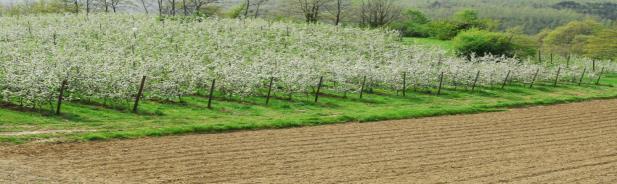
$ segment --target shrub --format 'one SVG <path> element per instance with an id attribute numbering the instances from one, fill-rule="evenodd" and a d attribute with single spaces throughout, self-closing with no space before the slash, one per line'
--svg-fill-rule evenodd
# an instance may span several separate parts
<path id="1" fill-rule="evenodd" d="M 429 32 L 431 37 L 442 40 L 449 40 L 453 38 L 457 35 L 459 31 L 456 25 L 453 23 L 449 21 L 433 21 L 427 25 L 428 32 Z"/>
<path id="2" fill-rule="evenodd" d="M 475 29 L 471 29 L 471 30 L 463 32 L 454 38 L 453 43 L 456 51 L 458 55 L 470 57 L 473 53 L 478 56 L 484 56 L 488 54 L 495 55 L 504 55 L 510 57 L 514 56 L 516 53 L 517 47 L 512 41 L 513 37 L 509 37 L 505 34 Z"/>
<path id="3" fill-rule="evenodd" d="M 612 59 L 617 61 L 617 26 L 614 26 L 614 28 L 607 28 L 595 34 L 587 40 L 587 44 L 585 46 L 585 54 L 590 57 L 597 59 Z"/>
<path id="4" fill-rule="evenodd" d="M 430 36 L 427 24 L 431 21 L 428 17 L 421 12 L 417 10 L 407 10 L 403 15 L 402 20 L 395 22 L 390 25 L 391 28 L 401 31 L 404 36 L 419 37 L 426 37 Z"/>
<path id="5" fill-rule="evenodd" d="M 556 28 L 548 33 L 543 39 L 544 47 L 549 51 L 554 53 L 563 55 L 572 54 L 583 54 L 585 44 L 587 39 L 601 30 L 603 26 L 598 22 L 594 20 L 588 19 L 590 20 L 578 21 L 574 21 L 562 26 Z"/>
<path id="6" fill-rule="evenodd" d="M 457 13 L 452 17 L 448 20 L 438 21 L 434 21 L 428 24 L 427 30 L 430 34 L 430 36 L 441 40 L 450 40 L 457 36 L 460 32 L 472 29 L 491 30 L 495 30 L 498 26 L 498 22 L 494 20 L 488 19 L 481 19 L 476 11 L 468 10 L 464 10 Z"/>

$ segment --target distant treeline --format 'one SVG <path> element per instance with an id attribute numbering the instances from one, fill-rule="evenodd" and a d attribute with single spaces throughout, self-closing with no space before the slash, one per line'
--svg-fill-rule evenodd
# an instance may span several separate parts
<path id="1" fill-rule="evenodd" d="M 592 17 L 608 25 L 614 24 L 617 19 L 617 2 L 608 0 L 577 0 L 573 1 L 553 0 L 515 0 L 492 0 L 488 1 L 484 0 L 412 0 L 403 2 L 407 5 L 423 12 L 433 19 L 444 19 L 450 17 L 455 13 L 467 9 L 472 9 L 478 11 L 480 17 L 485 18 L 489 18 L 500 22 L 499 30 L 506 30 L 513 27 L 521 27 L 526 34 L 536 34 L 547 28 L 551 29 L 576 20 L 583 20 Z"/>
<path id="2" fill-rule="evenodd" d="M 32 13 L 83 12 L 141 12 L 184 15 L 198 13 L 209 15 L 217 14 L 226 16 L 233 15 L 267 18 L 280 20 L 285 19 L 302 21 L 307 18 L 329 23 L 354 24 L 361 24 L 366 23 L 362 13 L 368 11 L 361 5 L 383 0 L 24 0 L 10 6 L 0 7 L 0 14 L 25 14 Z M 424 0 L 386 0 L 398 5 L 395 9 L 387 10 L 396 13 L 412 9 L 422 12 L 429 18 L 435 20 L 449 19 L 457 12 L 465 10 L 476 10 L 480 18 L 492 19 L 499 23 L 497 29 L 503 31 L 515 27 L 520 27 L 525 34 L 536 34 L 547 28 L 552 29 L 576 20 L 584 20 L 591 17 L 606 25 L 616 24 L 617 16 L 617 2 L 610 0 L 520 0 Z"/>
<path id="3" fill-rule="evenodd" d="M 594 3 L 580 3 L 573 1 L 564 1 L 554 5 L 553 8 L 558 9 L 570 9 L 580 13 L 597 16 L 603 19 L 617 20 L 617 3 L 608 2 Z"/>

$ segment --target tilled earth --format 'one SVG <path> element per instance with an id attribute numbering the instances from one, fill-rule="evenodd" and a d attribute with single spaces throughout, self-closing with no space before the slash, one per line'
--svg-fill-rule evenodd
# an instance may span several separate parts
<path id="1" fill-rule="evenodd" d="M 617 183 L 617 99 L 511 110 L 503 112 L 366 123 L 357 123 L 275 130 L 249 131 L 219 134 L 178 136 L 130 140 L 61 144 L 34 144 L 0 147 L 0 183 L 507 183 Z"/>

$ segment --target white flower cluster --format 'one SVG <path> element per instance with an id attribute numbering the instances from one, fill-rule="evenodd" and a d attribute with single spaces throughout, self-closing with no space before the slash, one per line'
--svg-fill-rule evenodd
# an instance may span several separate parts
<path id="1" fill-rule="evenodd" d="M 466 59 L 447 56 L 443 50 L 415 47 L 401 44 L 397 33 L 384 30 L 334 26 L 318 24 L 304 24 L 273 22 L 263 20 L 209 19 L 194 22 L 160 21 L 153 17 L 142 15 L 91 15 L 87 17 L 70 15 L 46 15 L 25 17 L 0 17 L 0 94 L 4 100 L 35 106 L 50 103 L 57 96 L 62 80 L 68 80 L 67 97 L 74 99 L 87 98 L 102 99 L 118 102 L 126 102 L 135 97 L 142 77 L 147 75 L 145 97 L 169 100 L 196 93 L 199 89 L 207 89 L 212 79 L 217 79 L 216 91 L 241 96 L 257 95 L 263 92 L 272 77 L 279 94 L 307 93 L 313 89 L 321 76 L 334 85 L 329 85 L 335 90 L 342 93 L 357 93 L 365 76 L 369 86 L 376 86 L 400 90 L 405 75 L 408 88 L 425 88 L 438 86 L 439 76 L 444 72 L 446 86 L 470 86 L 479 70 L 478 86 L 500 84 L 510 70 L 512 80 L 530 82 L 538 70 L 538 80 L 552 80 L 557 69 L 509 58 L 490 56 Z M 570 68 L 562 71 L 562 80 L 567 81 L 579 75 L 583 67 L 589 67 L 589 63 L 577 58 Z M 609 62 L 598 62 L 598 68 L 605 67 L 605 72 L 614 71 L 617 67 Z"/>

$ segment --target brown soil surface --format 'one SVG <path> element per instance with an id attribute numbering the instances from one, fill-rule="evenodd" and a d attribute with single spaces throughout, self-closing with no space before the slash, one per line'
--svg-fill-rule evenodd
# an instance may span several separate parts
<path id="1" fill-rule="evenodd" d="M 178 136 L 132 140 L 60 144 L 35 144 L 0 147 L 0 183 L 500 183 L 504 182 L 521 183 L 617 183 L 617 99 L 511 110 L 502 112 L 367 123 L 356 123 L 276 130 L 250 131 L 220 134 Z"/>

